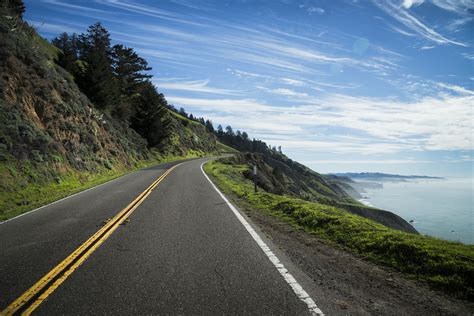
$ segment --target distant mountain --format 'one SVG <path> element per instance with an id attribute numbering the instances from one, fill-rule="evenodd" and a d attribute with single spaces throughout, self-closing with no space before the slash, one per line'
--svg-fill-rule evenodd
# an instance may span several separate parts
<path id="1" fill-rule="evenodd" d="M 361 173 L 333 173 L 332 175 L 358 180 L 373 180 L 371 181 L 378 180 L 405 180 L 428 179 L 443 179 L 445 178 L 439 177 L 428 176 L 420 175 L 404 175 L 390 174 L 382 173 L 374 172 L 376 173 L 370 172 L 365 172 Z"/>

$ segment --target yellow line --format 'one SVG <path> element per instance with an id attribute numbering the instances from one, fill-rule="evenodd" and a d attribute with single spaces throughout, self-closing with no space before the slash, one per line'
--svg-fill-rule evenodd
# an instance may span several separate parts
<path id="1" fill-rule="evenodd" d="M 133 201 L 126 207 L 122 210 L 110 221 L 99 230 L 48 273 L 23 294 L 8 306 L 5 310 L 0 313 L 1 316 L 12 315 L 16 312 L 32 299 L 36 295 L 42 291 L 50 281 L 57 277 L 60 273 L 65 272 L 61 276 L 40 295 L 26 310 L 22 315 L 29 315 L 33 311 L 63 282 L 114 232 L 121 223 L 132 214 L 135 210 L 146 198 L 151 192 L 178 164 L 169 169 L 157 179 Z M 77 261 L 73 263 L 71 267 L 64 272 L 67 266 L 77 259 Z M 83 251 L 90 247 L 86 252 Z"/>

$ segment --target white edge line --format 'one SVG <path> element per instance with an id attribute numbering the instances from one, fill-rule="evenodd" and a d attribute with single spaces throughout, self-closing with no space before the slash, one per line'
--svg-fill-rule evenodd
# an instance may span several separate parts
<path id="1" fill-rule="evenodd" d="M 100 184 L 84 190 L 65 197 L 34 209 L 21 214 L 7 220 L 1 221 L 0 224 L 1 225 L 19 218 L 24 216 L 35 212 L 47 207 L 68 199 L 91 190 L 95 189 L 104 185 L 109 184 L 117 180 L 122 178 L 133 174 L 139 171 L 149 168 L 153 167 L 155 166 L 151 166 L 138 170 L 134 171 L 130 173 L 123 175 Z M 189 162 L 187 161 L 177 164 L 176 166 L 180 165 L 184 163 Z"/>
<path id="2" fill-rule="evenodd" d="M 202 172 L 206 178 L 232 211 L 237 218 L 246 229 L 251 236 L 268 258 L 291 288 L 298 298 L 306 304 L 309 310 L 312 315 L 319 315 L 323 316 L 325 314 L 318 307 L 314 301 L 309 295 L 289 272 L 274 253 L 270 249 L 266 244 L 247 221 L 233 205 L 228 200 L 224 195 L 210 179 L 203 169 L 203 165 L 209 161 L 207 161 L 202 163 L 200 167 Z"/>

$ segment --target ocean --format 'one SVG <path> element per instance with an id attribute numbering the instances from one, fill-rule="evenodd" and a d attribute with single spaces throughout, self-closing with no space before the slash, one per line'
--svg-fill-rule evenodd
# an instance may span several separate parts
<path id="1" fill-rule="evenodd" d="M 393 182 L 389 181 L 377 182 L 384 184 L 382 189 L 366 189 L 360 201 L 368 205 L 390 211 L 400 216 L 411 223 L 420 233 L 452 241 L 458 241 L 468 244 L 474 244 L 474 179 L 449 179 L 445 180 L 408 180 L 404 182 Z"/>

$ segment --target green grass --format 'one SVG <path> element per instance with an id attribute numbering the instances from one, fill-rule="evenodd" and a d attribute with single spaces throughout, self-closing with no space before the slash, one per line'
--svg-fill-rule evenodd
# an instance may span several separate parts
<path id="1" fill-rule="evenodd" d="M 218 151 L 221 153 L 239 153 L 239 151 L 233 148 L 218 141 L 217 142 Z"/>
<path id="2" fill-rule="evenodd" d="M 93 172 L 81 172 L 76 170 L 70 169 L 53 179 L 46 179 L 45 175 L 41 173 L 40 169 L 33 166 L 29 161 L 25 161 L 20 164 L 17 162 L 0 162 L 0 176 L 2 176 L 0 183 L 2 189 L 0 192 L 0 222 L 21 214 L 38 207 L 52 202 L 73 194 L 106 182 L 137 170 L 162 163 L 191 158 L 207 156 L 203 151 L 189 150 L 185 156 L 160 155 L 158 152 L 154 152 L 150 160 L 136 161 L 131 168 L 119 164 L 113 165 L 111 169 L 104 167 Z"/>
<path id="3" fill-rule="evenodd" d="M 380 224 L 346 212 L 336 207 L 302 200 L 297 198 L 276 195 L 261 191 L 257 193 L 253 193 L 253 183 L 245 178 L 242 174 L 249 167 L 244 165 L 235 165 L 225 164 L 220 161 L 211 161 L 205 165 L 205 170 L 222 190 L 231 196 L 235 197 L 237 203 L 243 208 L 258 210 L 281 218 L 290 223 L 303 229 L 309 233 L 314 234 L 378 264 L 395 269 L 416 279 L 424 281 L 433 287 L 444 290 L 460 298 L 474 299 L 474 246 L 455 242 L 451 242 L 427 236 L 411 234 L 388 228 Z"/>
<path id="4" fill-rule="evenodd" d="M 202 126 L 202 124 L 200 123 L 183 116 L 182 115 L 171 110 L 169 110 L 169 113 L 180 119 L 184 121 L 186 121 L 193 124 L 197 124 Z"/>

